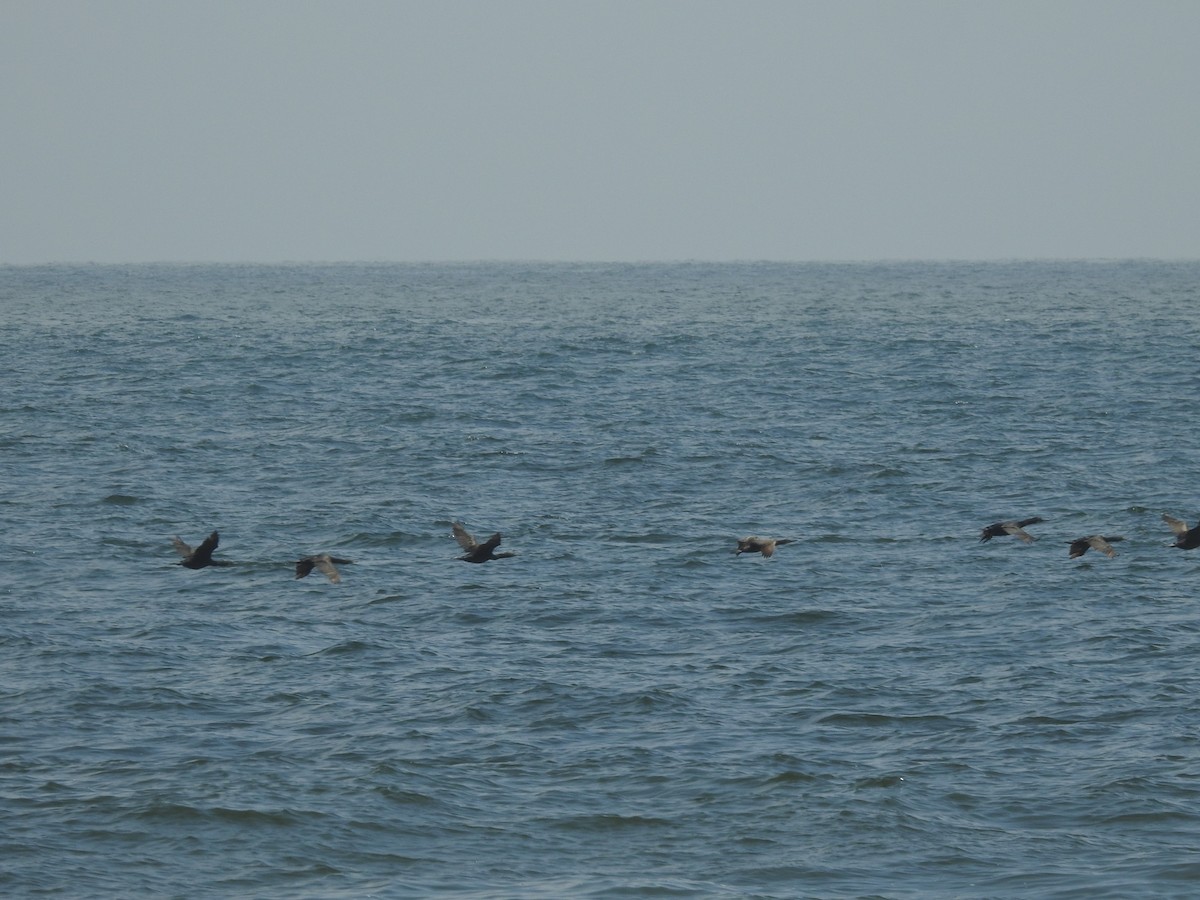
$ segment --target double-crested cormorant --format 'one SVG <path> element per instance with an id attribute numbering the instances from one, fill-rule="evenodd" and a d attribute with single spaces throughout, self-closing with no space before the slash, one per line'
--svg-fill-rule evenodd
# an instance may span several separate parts
<path id="1" fill-rule="evenodd" d="M 1026 526 L 1043 522 L 1042 517 L 1033 517 L 1022 520 L 998 522 L 987 526 L 982 529 L 980 541 L 985 543 L 995 537 L 1007 535 L 1012 535 L 1027 543 L 1033 542 L 1035 538 L 1023 530 Z"/>
<path id="2" fill-rule="evenodd" d="M 452 526 L 455 539 L 466 553 L 457 559 L 473 563 L 483 563 L 490 560 L 514 557 L 515 553 L 505 552 L 497 554 L 492 551 L 501 544 L 501 533 L 495 533 L 486 541 L 482 543 L 477 543 L 471 534 L 465 530 L 461 524 L 454 522 Z"/>
<path id="3" fill-rule="evenodd" d="M 1176 548 L 1188 550 L 1200 547 L 1200 523 L 1190 529 L 1186 522 L 1165 514 L 1161 517 L 1177 536 L 1176 542 L 1172 545 Z"/>
<path id="4" fill-rule="evenodd" d="M 173 545 L 175 549 L 183 558 L 179 564 L 190 569 L 198 569 L 209 566 L 230 566 L 234 564 L 224 560 L 212 560 L 212 553 L 217 548 L 219 541 L 219 533 L 215 530 L 194 550 L 177 536 L 173 537 Z"/>
<path id="5" fill-rule="evenodd" d="M 764 557 L 772 557 L 776 547 L 794 542 L 794 539 L 768 539 L 750 536 L 739 540 L 734 555 L 740 555 L 744 553 L 760 553 Z"/>
<path id="6" fill-rule="evenodd" d="M 337 584 L 341 581 L 340 575 L 334 564 L 352 564 L 352 560 L 335 557 L 325 553 L 304 557 L 296 562 L 296 579 L 304 578 L 315 568 L 325 574 L 332 583 Z"/>
<path id="7" fill-rule="evenodd" d="M 1111 543 L 1124 540 L 1123 536 L 1110 536 L 1092 535 L 1069 542 L 1069 556 L 1073 559 L 1083 556 L 1089 548 L 1094 549 L 1105 554 L 1109 558 L 1114 558 L 1117 554 Z"/>

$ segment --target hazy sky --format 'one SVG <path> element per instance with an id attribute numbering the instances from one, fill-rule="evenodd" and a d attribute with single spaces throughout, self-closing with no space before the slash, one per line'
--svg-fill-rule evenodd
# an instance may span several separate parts
<path id="1" fill-rule="evenodd" d="M 844 0 L 774 2 L 698 0 L 391 0 L 0 0 L 0 262 L 121 261 L 864 259 L 1200 257 L 1200 2 Z"/>

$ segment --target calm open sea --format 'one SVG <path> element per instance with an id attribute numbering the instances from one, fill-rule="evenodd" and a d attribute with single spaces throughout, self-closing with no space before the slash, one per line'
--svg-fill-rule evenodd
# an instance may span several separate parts
<path id="1" fill-rule="evenodd" d="M 1175 550 L 1161 514 L 1200 519 L 1200 262 L 1015 262 L 988 264 L 101 266 L 0 267 L 0 893 L 6 896 L 603 898 L 638 897 L 848 898 L 1195 897 L 1200 878 L 1200 553 Z M 449 534 L 454 519 L 482 537 L 499 530 L 515 558 L 470 566 Z M 228 568 L 180 568 L 171 536 L 195 544 L 216 528 Z M 293 560 L 319 550 L 350 558 L 341 584 L 293 577 Z M 1066 541 L 1093 533 L 1124 536 L 1117 557 L 1068 558 Z M 988 522 L 1034 516 L 1036 542 L 977 539 Z M 769 558 L 733 555 L 736 538 L 753 534 L 796 539 Z"/>

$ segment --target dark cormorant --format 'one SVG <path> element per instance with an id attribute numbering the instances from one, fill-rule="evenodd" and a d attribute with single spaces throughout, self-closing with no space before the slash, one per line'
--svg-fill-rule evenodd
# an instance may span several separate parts
<path id="1" fill-rule="evenodd" d="M 1180 549 L 1189 550 L 1200 547 L 1200 523 L 1190 529 L 1186 522 L 1165 514 L 1161 517 L 1177 536 L 1176 542 L 1172 546 Z"/>
<path id="2" fill-rule="evenodd" d="M 1109 558 L 1114 558 L 1117 554 L 1111 543 L 1125 540 L 1122 536 L 1110 536 L 1092 535 L 1069 542 L 1069 556 L 1073 559 L 1083 556 L 1089 548 L 1094 549 L 1105 554 Z"/>
<path id="3" fill-rule="evenodd" d="M 183 558 L 179 564 L 190 569 L 197 569 L 209 566 L 232 566 L 233 562 L 212 559 L 212 553 L 217 548 L 219 541 L 219 533 L 215 530 L 194 550 L 177 536 L 173 537 L 173 545 L 175 549 Z"/>
<path id="4" fill-rule="evenodd" d="M 772 557 L 776 547 L 794 542 L 794 539 L 767 539 L 751 536 L 738 540 L 734 554 L 739 555 L 743 553 L 760 553 L 764 557 Z"/>
<path id="5" fill-rule="evenodd" d="M 471 534 L 466 531 L 461 524 L 454 522 L 452 526 L 455 539 L 466 553 L 457 559 L 473 563 L 483 563 L 490 560 L 515 557 L 515 553 L 507 552 L 497 554 L 492 551 L 501 544 L 501 533 L 495 533 L 486 541 L 482 543 L 477 543 Z"/>
<path id="6" fill-rule="evenodd" d="M 1027 543 L 1033 542 L 1035 538 L 1023 530 L 1026 526 L 1043 522 L 1042 517 L 1034 517 L 1016 521 L 1007 521 L 994 523 L 982 529 L 980 541 L 985 543 L 995 537 L 1007 535 L 1012 535 Z"/>
<path id="7" fill-rule="evenodd" d="M 334 564 L 352 564 L 352 560 L 335 557 L 328 554 L 323 553 L 304 557 L 296 562 L 296 579 L 304 578 L 315 568 L 325 574 L 332 583 L 337 584 L 341 581 L 340 575 Z"/>

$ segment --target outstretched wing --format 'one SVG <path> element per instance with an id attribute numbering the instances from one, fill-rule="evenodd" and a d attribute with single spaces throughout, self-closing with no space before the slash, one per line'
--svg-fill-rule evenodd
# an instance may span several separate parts
<path id="1" fill-rule="evenodd" d="M 196 549 L 194 555 L 197 560 L 207 559 L 211 559 L 213 551 L 217 548 L 219 541 L 219 535 L 217 531 L 213 531 Z"/>
<path id="2" fill-rule="evenodd" d="M 305 577 L 310 574 L 314 566 L 314 560 L 310 557 L 306 557 L 296 562 L 296 573 L 295 578 L 300 579 Z"/>
<path id="3" fill-rule="evenodd" d="M 1115 558 L 1117 553 L 1110 543 L 1102 536 L 1098 535 L 1094 535 L 1087 538 L 1087 543 L 1094 549 L 1105 554 L 1109 558 Z"/>
<path id="4" fill-rule="evenodd" d="M 472 535 L 464 529 L 461 524 L 454 522 L 452 525 L 453 534 L 456 540 L 464 550 L 470 552 L 476 547 L 476 543 Z"/>
<path id="5" fill-rule="evenodd" d="M 177 536 L 175 536 L 172 541 L 174 549 L 182 557 L 187 558 L 193 553 L 192 548 Z"/>
<path id="6" fill-rule="evenodd" d="M 1015 522 L 1007 522 L 1002 525 L 1004 532 L 1010 535 L 1014 536 L 1027 543 L 1031 543 L 1035 540 L 1033 536 L 1028 533 L 1019 525 Z"/>
<path id="7" fill-rule="evenodd" d="M 1187 523 L 1181 520 L 1163 513 L 1162 519 L 1172 530 L 1177 535 L 1184 535 L 1189 529 Z"/>
<path id="8" fill-rule="evenodd" d="M 336 584 L 340 583 L 341 579 L 339 573 L 328 556 L 322 556 L 317 558 L 316 563 L 316 567 L 329 578 L 332 583 Z"/>
<path id="9" fill-rule="evenodd" d="M 478 549 L 485 555 L 490 555 L 501 543 L 501 533 L 496 532 Z"/>

